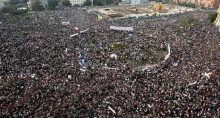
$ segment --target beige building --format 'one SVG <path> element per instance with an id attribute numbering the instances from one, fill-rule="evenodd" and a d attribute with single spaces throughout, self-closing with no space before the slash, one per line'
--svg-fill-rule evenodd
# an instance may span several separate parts
<path id="1" fill-rule="evenodd" d="M 193 3 L 199 6 L 202 6 L 210 8 L 218 8 L 220 4 L 220 0 L 173 0 L 174 3 L 182 3 L 186 2 L 189 3 Z"/>
<path id="2" fill-rule="evenodd" d="M 220 27 L 220 6 L 217 12 L 218 12 L 218 15 L 216 19 L 215 24 L 216 26 Z"/>

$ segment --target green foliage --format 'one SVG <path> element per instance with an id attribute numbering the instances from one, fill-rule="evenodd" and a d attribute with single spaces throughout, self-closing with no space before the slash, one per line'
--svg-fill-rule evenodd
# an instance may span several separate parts
<path id="1" fill-rule="evenodd" d="M 93 5 L 97 6 L 110 5 L 115 4 L 113 5 L 118 5 L 121 1 L 122 0 L 93 0 Z M 86 0 L 84 4 L 86 6 L 90 6 L 92 4 L 90 0 Z"/>
<path id="2" fill-rule="evenodd" d="M 48 9 L 53 10 L 55 9 L 59 2 L 59 0 L 48 0 Z"/>
<path id="3" fill-rule="evenodd" d="M 6 4 L 16 5 L 17 3 L 17 1 L 15 0 L 8 0 L 10 1 L 6 2 Z"/>
<path id="4" fill-rule="evenodd" d="M 201 5 L 201 9 L 206 10 L 208 9 L 203 5 Z"/>
<path id="5" fill-rule="evenodd" d="M 31 5 L 32 9 L 32 10 L 37 11 L 41 11 L 45 9 L 43 6 L 42 4 L 41 6 L 41 2 L 38 0 L 34 0 L 36 1 L 33 1 Z"/>
<path id="6" fill-rule="evenodd" d="M 116 5 L 117 5 L 121 2 L 123 1 L 121 0 L 113 0 L 113 4 Z"/>
<path id="7" fill-rule="evenodd" d="M 5 3 L 5 5 L 2 10 L 2 12 L 8 13 L 12 13 L 16 11 L 17 9 L 16 5 L 11 4 L 9 3 Z"/>
<path id="8" fill-rule="evenodd" d="M 211 23 L 215 23 L 214 22 L 216 19 L 218 14 L 216 13 L 218 12 L 211 12 L 210 14 L 209 12 L 209 17 L 208 18 Z"/>
<path id="9" fill-rule="evenodd" d="M 196 6 L 196 5 L 190 2 L 182 2 L 184 3 L 180 3 L 177 5 L 188 7 L 195 8 Z"/>
<path id="10" fill-rule="evenodd" d="M 5 5 L 2 10 L 2 12 L 8 13 L 12 15 L 20 15 L 25 14 L 29 11 L 27 10 L 17 10 L 17 5 L 16 7 L 17 2 L 14 0 L 9 0 L 9 1 L 4 3 Z"/>
<path id="11" fill-rule="evenodd" d="M 62 0 L 61 3 L 65 6 L 66 6 L 70 7 L 71 5 L 70 1 L 68 0 Z"/>
<path id="12" fill-rule="evenodd" d="M 108 5 L 110 5 L 114 3 L 114 0 L 105 0 L 105 3 Z"/>
<path id="13" fill-rule="evenodd" d="M 123 43 L 119 42 L 115 42 L 110 46 L 114 49 L 119 49 L 123 47 L 124 46 Z"/>
<path id="14" fill-rule="evenodd" d="M 101 0 L 93 0 L 93 4 L 97 6 L 101 6 L 105 5 L 105 1 Z"/>
<path id="15" fill-rule="evenodd" d="M 13 15 L 24 15 L 28 13 L 28 10 L 17 10 L 11 13 Z"/>
<path id="16" fill-rule="evenodd" d="M 162 2 L 164 0 L 154 0 L 157 2 Z"/>
<path id="17" fill-rule="evenodd" d="M 162 2 L 163 4 L 167 4 L 170 3 L 170 0 L 163 0 Z"/>
<path id="18" fill-rule="evenodd" d="M 89 0 L 86 0 L 83 5 L 86 6 L 91 6 L 92 4 L 93 3 Z"/>
<path id="19" fill-rule="evenodd" d="M 198 20 L 193 17 L 185 16 L 186 17 L 182 17 L 180 20 L 180 26 L 184 28 L 188 28 L 189 27 L 190 28 L 197 25 L 198 24 Z"/>

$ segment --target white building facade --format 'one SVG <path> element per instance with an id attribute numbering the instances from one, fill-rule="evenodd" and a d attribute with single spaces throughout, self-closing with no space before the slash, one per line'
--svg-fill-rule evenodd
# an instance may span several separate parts
<path id="1" fill-rule="evenodd" d="M 131 0 L 131 3 L 129 4 L 136 5 L 141 4 L 141 0 Z"/>
<path id="2" fill-rule="evenodd" d="M 81 5 L 87 0 L 69 0 L 72 6 L 77 5 Z"/>

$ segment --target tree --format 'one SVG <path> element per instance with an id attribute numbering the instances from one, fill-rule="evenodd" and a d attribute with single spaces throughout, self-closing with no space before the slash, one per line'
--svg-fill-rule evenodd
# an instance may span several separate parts
<path id="1" fill-rule="evenodd" d="M 17 10 L 17 9 L 16 5 L 10 3 L 10 2 L 6 2 L 5 1 L 4 6 L 2 10 L 3 12 L 12 13 Z"/>
<path id="2" fill-rule="evenodd" d="M 114 0 L 107 0 L 105 1 L 107 5 L 112 5 Z"/>
<path id="3" fill-rule="evenodd" d="M 9 0 L 3 4 L 5 5 L 2 10 L 2 11 L 6 13 L 10 13 L 12 15 L 20 15 L 25 14 L 29 11 L 25 10 L 17 10 L 17 4 L 21 1 L 13 0 Z"/>
<path id="4" fill-rule="evenodd" d="M 113 4 L 115 5 L 119 5 L 120 2 L 122 2 L 122 0 L 113 0 Z"/>
<path id="5" fill-rule="evenodd" d="M 93 0 L 93 4 L 98 6 L 102 6 L 105 5 L 105 1 L 101 0 Z"/>
<path id="6" fill-rule="evenodd" d="M 4 1 L 4 6 L 2 10 L 4 12 L 12 13 L 16 11 L 17 9 L 16 5 L 16 1 L 14 0 L 9 0 L 5 2 Z"/>
<path id="7" fill-rule="evenodd" d="M 23 3 L 26 3 L 30 0 L 23 0 Z"/>
<path id="8" fill-rule="evenodd" d="M 17 1 L 15 0 L 8 0 L 8 2 L 7 3 L 12 5 L 16 5 L 17 3 Z"/>
<path id="9" fill-rule="evenodd" d="M 37 11 L 41 11 L 45 9 L 39 0 L 34 0 L 31 5 L 32 10 Z"/>
<path id="10" fill-rule="evenodd" d="M 163 2 L 163 0 L 156 0 L 156 2 Z"/>
<path id="11" fill-rule="evenodd" d="M 214 22 L 216 19 L 218 15 L 218 13 L 216 12 L 213 12 L 209 13 L 209 14 L 208 18 L 211 23 L 215 23 Z"/>
<path id="12" fill-rule="evenodd" d="M 48 0 L 48 9 L 53 10 L 55 9 L 59 2 L 58 0 Z"/>
<path id="13" fill-rule="evenodd" d="M 86 0 L 84 3 L 84 6 L 91 6 L 92 2 L 90 0 Z"/>
<path id="14" fill-rule="evenodd" d="M 61 3 L 65 6 L 66 6 L 70 7 L 71 5 L 70 1 L 68 0 L 62 0 Z"/>

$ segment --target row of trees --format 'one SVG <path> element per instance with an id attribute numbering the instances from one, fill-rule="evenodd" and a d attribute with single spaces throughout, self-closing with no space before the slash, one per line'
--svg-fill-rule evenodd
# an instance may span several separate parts
<path id="1" fill-rule="evenodd" d="M 59 5 L 70 6 L 71 6 L 70 1 L 68 0 L 48 0 L 48 4 L 47 6 L 43 6 L 41 3 L 41 0 L 32 0 L 31 5 L 32 10 L 37 11 L 41 11 L 46 9 L 53 10 Z M 5 12 L 13 14 L 17 14 L 19 12 L 25 12 L 23 11 L 17 11 L 18 5 L 19 4 L 25 4 L 30 0 L 7 0 L 9 1 L 5 2 L 5 6 L 2 11 Z M 95 6 L 112 5 L 117 5 L 123 0 L 93 0 L 93 5 Z M 91 6 L 92 4 L 92 0 L 86 0 L 83 5 L 84 6 Z"/>
<path id="2" fill-rule="evenodd" d="M 41 0 L 32 0 L 32 5 L 31 3 L 32 10 L 38 11 L 46 9 L 48 9 L 52 10 L 56 8 L 56 6 L 61 5 L 67 6 L 71 6 L 71 5 L 69 0 L 48 0 L 48 6 L 44 6 L 41 4 Z M 2 11 L 5 12 L 13 14 L 15 13 L 15 14 L 19 12 L 25 12 L 23 11 L 17 11 L 17 8 L 21 6 L 18 4 L 25 4 L 29 1 L 27 0 L 8 0 L 8 1 L 4 3 L 4 7 L 3 7 Z"/>
<path id="3" fill-rule="evenodd" d="M 22 3 L 23 2 L 25 1 L 11 0 L 9 0 L 5 2 L 4 5 L 4 6 L 1 11 L 4 12 L 8 13 L 13 14 L 13 15 L 26 13 L 28 11 L 17 11 L 18 4 Z"/>
<path id="4" fill-rule="evenodd" d="M 69 6 L 67 7 L 71 6 L 70 1 L 68 0 L 48 0 L 48 6 L 45 7 L 50 10 L 54 10 L 56 7 L 56 6 L 60 5 Z M 38 0 L 33 0 L 31 7 L 32 7 L 32 10 L 38 10 L 36 11 L 40 10 L 44 10 L 44 7 L 42 6 L 40 1 Z"/>
<path id="5" fill-rule="evenodd" d="M 93 5 L 97 6 L 110 5 L 117 5 L 123 0 L 93 0 Z M 91 6 L 92 5 L 92 1 L 90 0 L 86 0 L 84 3 L 85 6 Z"/>

